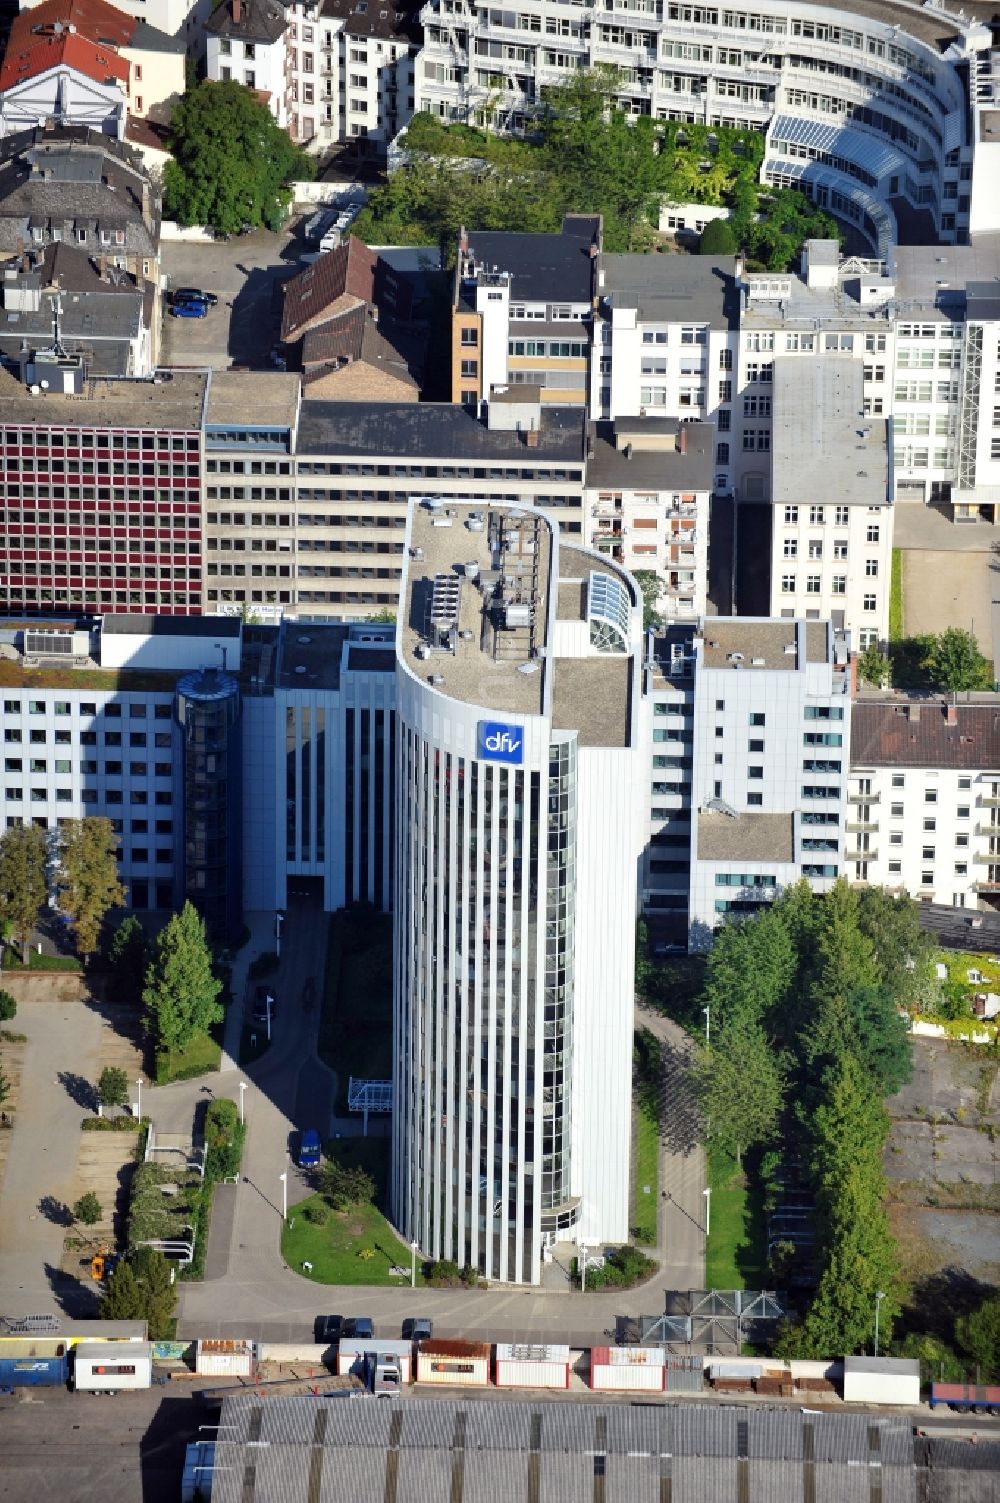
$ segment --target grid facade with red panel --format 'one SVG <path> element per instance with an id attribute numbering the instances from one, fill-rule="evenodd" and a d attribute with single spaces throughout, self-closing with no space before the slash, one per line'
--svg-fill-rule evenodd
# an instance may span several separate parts
<path id="1" fill-rule="evenodd" d="M 203 554 L 200 483 L 202 438 L 199 428 L 163 428 L 9 422 L 0 421 L 0 523 L 6 566 L 0 577 L 0 612 L 29 615 L 67 609 L 79 613 L 137 612 L 188 615 L 201 613 Z"/>

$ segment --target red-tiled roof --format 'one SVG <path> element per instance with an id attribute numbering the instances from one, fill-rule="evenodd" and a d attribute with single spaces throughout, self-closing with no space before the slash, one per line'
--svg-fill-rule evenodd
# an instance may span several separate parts
<path id="1" fill-rule="evenodd" d="M 934 700 L 908 703 L 857 701 L 853 704 L 851 722 L 851 765 L 855 767 L 914 767 L 994 770 L 1000 768 L 1000 704 L 959 704 L 953 707 Z"/>
<path id="2" fill-rule="evenodd" d="M 341 298 L 348 295 L 370 304 L 374 296 L 374 276 L 377 257 L 364 243 L 352 236 L 345 245 L 324 255 L 285 285 L 281 338 L 288 341 Z"/>
<path id="3" fill-rule="evenodd" d="M 62 64 L 102 84 L 113 78 L 119 81 L 127 94 L 130 67 L 111 46 L 91 41 L 77 33 L 63 32 L 57 35 L 37 37 L 25 49 L 15 47 L 13 36 L 0 69 L 0 91 L 6 91 L 18 84 L 43 74 Z"/>
<path id="4" fill-rule="evenodd" d="M 11 23 L 9 50 L 26 46 L 28 37 L 43 31 L 49 32 L 58 22 L 66 29 L 73 25 L 77 34 L 99 43 L 106 43 L 117 48 L 129 45 L 138 25 L 136 19 L 103 0 L 43 0 L 38 6 L 20 12 Z"/>

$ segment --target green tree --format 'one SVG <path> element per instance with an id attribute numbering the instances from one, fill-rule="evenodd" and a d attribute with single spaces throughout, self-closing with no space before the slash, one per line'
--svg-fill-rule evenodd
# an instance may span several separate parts
<path id="1" fill-rule="evenodd" d="M 69 918 L 78 950 L 86 960 L 97 947 L 101 926 L 108 912 L 124 902 L 126 893 L 118 878 L 117 855 L 117 840 L 110 820 L 101 816 L 67 821 L 60 833 L 58 900 L 60 909 Z"/>
<path id="2" fill-rule="evenodd" d="M 898 1005 L 891 991 L 885 985 L 857 989 L 847 998 L 848 1046 L 852 1048 L 880 1095 L 886 1097 L 893 1095 L 912 1078 L 912 1049 L 907 1020 L 900 1014 Z"/>
<path id="3" fill-rule="evenodd" d="M 709 1006 L 711 1019 L 716 1029 L 739 1017 L 758 1023 L 778 1013 L 797 972 L 797 956 L 782 913 L 767 907 L 750 922 L 730 922 L 718 929 L 708 960 L 702 1004 Z"/>
<path id="4" fill-rule="evenodd" d="M 972 1313 L 956 1320 L 956 1338 L 961 1349 L 978 1367 L 980 1380 L 984 1383 L 992 1383 L 1000 1378 L 1000 1293 L 993 1293 Z"/>
<path id="5" fill-rule="evenodd" d="M 107 1320 L 140 1320 L 145 1318 L 144 1300 L 131 1263 L 123 1259 L 119 1261 L 108 1278 L 100 1306 L 101 1318 Z"/>
<path id="6" fill-rule="evenodd" d="M 785 1083 L 783 1066 L 762 1028 L 755 1023 L 741 1019 L 724 1025 L 715 1032 L 711 1048 L 702 1046 L 697 1053 L 692 1073 L 708 1124 L 709 1135 L 740 1162 L 744 1151 L 755 1144 L 767 1141 L 775 1131 L 783 1107 Z"/>
<path id="7" fill-rule="evenodd" d="M 642 594 L 643 604 L 643 631 L 662 625 L 662 615 L 658 608 L 663 592 L 663 582 L 653 570 L 633 570 L 633 576 Z"/>
<path id="8" fill-rule="evenodd" d="M 315 164 L 275 121 L 267 105 L 240 83 L 204 81 L 185 94 L 175 108 L 170 123 L 170 147 L 174 157 L 163 170 L 164 213 L 187 225 L 204 224 L 223 236 L 237 234 L 245 224 L 278 230 L 286 217 L 290 201 L 289 183 L 314 177 Z"/>
<path id="9" fill-rule="evenodd" d="M 102 1218 L 102 1208 L 99 1200 L 94 1192 L 88 1191 L 73 1205 L 72 1212 L 75 1220 L 82 1225 L 89 1226 L 96 1225 Z"/>
<path id="10" fill-rule="evenodd" d="M 925 665 L 933 683 L 938 687 L 950 692 L 973 690 L 991 690 L 994 685 L 993 665 L 980 651 L 976 638 L 969 632 L 952 626 L 934 640 L 925 660 Z"/>
<path id="11" fill-rule="evenodd" d="M 896 896 L 875 885 L 856 889 L 858 927 L 871 943 L 878 981 L 890 991 L 895 1001 L 901 1006 L 908 1004 L 918 988 L 933 953 L 932 941 L 920 922 L 920 907 L 909 895 Z"/>
<path id="12" fill-rule="evenodd" d="M 736 236 L 730 224 L 724 218 L 710 220 L 706 225 L 699 239 L 697 250 L 698 255 L 726 256 L 735 254 L 738 248 Z"/>
<path id="13" fill-rule="evenodd" d="M 891 683 L 891 664 L 877 643 L 871 643 L 857 657 L 858 676 L 866 682 L 878 686 Z"/>
<path id="14" fill-rule="evenodd" d="M 114 1107 L 123 1105 L 128 1101 L 129 1083 L 127 1072 L 123 1068 L 110 1066 L 103 1069 L 99 1078 L 97 1088 L 99 1100 L 103 1106 Z"/>
<path id="15" fill-rule="evenodd" d="M 320 1193 L 334 1210 L 344 1210 L 351 1206 L 373 1202 L 376 1187 L 373 1178 L 360 1166 L 347 1167 L 332 1159 L 324 1162 L 319 1170 L 318 1179 Z"/>
<path id="16" fill-rule="evenodd" d="M 47 898 L 47 849 L 45 832 L 33 824 L 8 828 L 0 838 L 0 917 L 9 924 L 12 935 L 22 947 L 22 958 L 26 965 L 28 946 L 41 908 Z"/>
<path id="17" fill-rule="evenodd" d="M 17 1004 L 15 998 L 8 992 L 4 990 L 0 990 L 0 1022 L 5 1022 L 13 1020 L 16 1015 L 17 1009 Z"/>
<path id="18" fill-rule="evenodd" d="M 173 1335 L 172 1322 L 177 1303 L 176 1287 L 172 1281 L 170 1263 L 159 1250 L 148 1247 L 140 1247 L 133 1256 L 132 1264 L 144 1316 L 148 1323 L 150 1338 L 154 1340 L 167 1339 Z"/>
<path id="19" fill-rule="evenodd" d="M 141 922 L 135 914 L 127 914 L 114 930 L 107 948 L 107 960 L 116 984 L 120 988 L 123 998 L 132 1003 L 139 1002 L 150 958 L 150 945 Z"/>
<path id="20" fill-rule="evenodd" d="M 919 1360 L 922 1384 L 928 1384 L 933 1381 L 958 1382 L 964 1377 L 962 1365 L 952 1348 L 944 1341 L 931 1333 L 911 1333 L 893 1345 L 893 1356 Z"/>
<path id="21" fill-rule="evenodd" d="M 143 994 L 149 1026 L 158 1050 L 180 1051 L 197 1035 L 206 1033 L 224 1014 L 218 999 L 223 983 L 214 975 L 204 922 L 189 901 L 179 915 L 174 915 L 157 938 Z"/>
<path id="22" fill-rule="evenodd" d="M 817 905 L 817 922 L 811 945 L 812 952 L 804 970 L 809 982 L 800 993 L 801 1008 L 798 1020 L 803 1045 L 802 1052 L 807 1074 L 815 1084 L 816 1075 L 826 1062 L 836 1059 L 845 1038 L 849 1037 L 849 999 L 852 993 L 877 984 L 878 974 L 872 943 L 859 926 L 857 893 L 842 877 Z"/>

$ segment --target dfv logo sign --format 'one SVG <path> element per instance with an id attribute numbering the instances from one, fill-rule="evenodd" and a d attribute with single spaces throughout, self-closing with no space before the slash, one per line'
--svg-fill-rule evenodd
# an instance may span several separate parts
<path id="1" fill-rule="evenodd" d="M 523 732 L 521 728 L 496 722 L 480 721 L 478 725 L 478 754 L 482 759 L 514 765 L 521 765 L 523 761 Z"/>

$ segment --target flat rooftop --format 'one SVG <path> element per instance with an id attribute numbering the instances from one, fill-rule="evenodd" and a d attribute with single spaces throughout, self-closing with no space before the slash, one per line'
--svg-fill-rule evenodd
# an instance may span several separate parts
<path id="1" fill-rule="evenodd" d="M 1000 279 L 1000 235 L 977 238 L 973 243 L 961 245 L 899 245 L 893 249 L 895 300 L 902 315 L 909 309 L 926 312 L 932 321 L 954 321 L 962 318 L 965 300 L 965 290 L 968 284 L 995 283 Z"/>
<path id="2" fill-rule="evenodd" d="M 63 425 L 82 428 L 111 425 L 134 430 L 200 430 L 208 378 L 206 372 L 175 372 L 157 380 L 98 378 L 86 381 L 79 396 L 50 392 L 33 395 L 23 383 L 4 369 L 0 369 L 0 421 L 30 425 Z"/>
<path id="3" fill-rule="evenodd" d="M 685 447 L 683 452 L 662 447 L 642 447 L 642 433 L 645 422 L 660 423 L 655 419 L 618 419 L 618 430 L 635 431 L 636 438 L 624 448 L 618 448 L 616 442 L 616 425 L 607 421 L 590 424 L 592 451 L 587 457 L 586 482 L 589 487 L 680 489 L 687 491 L 710 491 L 713 485 L 715 428 L 712 423 L 698 422 L 680 424 L 671 419 L 672 428 L 658 428 L 655 437 L 661 441 L 664 434 L 680 428 Z"/>
<path id="4" fill-rule="evenodd" d="M 286 622 L 281 627 L 278 651 L 278 664 L 275 677 L 276 685 L 284 689 L 316 689 L 337 690 L 340 685 L 343 647 L 349 636 L 349 627 L 344 625 Z"/>
<path id="5" fill-rule="evenodd" d="M 296 373 L 216 371 L 211 374 L 206 415 L 206 424 L 230 427 L 251 423 L 258 426 L 294 428 L 299 404 L 299 377 Z"/>
<path id="6" fill-rule="evenodd" d="M 578 731 L 579 746 L 623 747 L 629 745 L 631 721 L 630 695 L 633 678 L 633 664 L 631 654 L 602 652 L 583 657 L 556 656 L 552 711 L 552 728 Z M 617 582 L 623 577 L 592 552 L 562 542 L 559 549 L 559 572 L 557 616 L 559 620 L 588 621 L 588 595 L 593 575 L 605 575 Z"/>
<path id="7" fill-rule="evenodd" d="M 793 814 L 789 813 L 767 813 L 745 812 L 734 816 L 712 810 L 697 813 L 697 852 L 699 860 L 726 862 L 745 861 L 791 863 L 794 858 Z"/>
<path id="8" fill-rule="evenodd" d="M 571 215 L 558 233 L 530 233 L 474 230 L 468 232 L 468 252 L 461 257 L 471 256 L 484 271 L 506 273 L 511 277 L 511 298 L 558 303 L 590 304 L 593 264 L 590 253 L 595 221 Z M 469 292 L 476 279 L 462 279 L 458 283 L 459 299 L 470 306 L 475 303 Z"/>
<path id="9" fill-rule="evenodd" d="M 736 328 L 739 321 L 739 296 L 735 281 L 735 256 L 713 258 L 664 253 L 653 255 L 627 254 L 607 254 L 600 259 L 604 278 L 598 293 L 600 299 L 608 298 L 618 308 L 635 307 L 641 322 L 688 322 L 707 325 L 716 329 Z"/>
<path id="10" fill-rule="evenodd" d="M 549 644 L 548 595 L 552 555 L 552 527 L 539 512 L 459 503 L 433 508 L 421 503 L 411 509 L 410 543 L 401 608 L 400 651 L 403 660 L 421 682 L 441 676 L 440 691 L 448 697 L 498 711 L 535 715 L 542 714 L 546 673 L 552 670 L 548 659 L 536 655 Z M 520 607 L 509 620 L 528 619 L 529 625 L 504 626 L 501 610 L 487 610 L 480 582 L 491 589 L 502 585 L 504 594 Z M 442 641 L 450 634 L 453 649 L 424 653 L 429 634 Z M 502 574 L 494 567 L 499 558 L 503 561 Z"/>
<path id="11" fill-rule="evenodd" d="M 313 455 L 352 455 L 408 461 L 434 460 L 452 464 L 468 463 L 485 465 L 516 462 L 529 467 L 540 462 L 583 463 L 584 409 L 542 406 L 536 445 L 530 448 L 518 431 L 490 428 L 476 413 L 454 403 L 390 403 L 338 402 L 306 399 L 301 405 L 296 449 L 300 459 Z"/>
<path id="12" fill-rule="evenodd" d="M 861 361 L 823 354 L 807 359 L 781 355 L 774 359 L 771 467 L 771 500 L 774 505 L 806 502 L 812 504 L 886 505 L 888 498 L 888 420 L 863 416 L 863 374 Z"/>
<path id="13" fill-rule="evenodd" d="M 751 618 L 726 618 L 712 617 L 704 620 L 702 662 L 703 668 L 782 671 L 793 672 L 805 665 L 799 660 L 804 645 L 806 662 L 823 663 L 828 661 L 827 628 L 823 622 L 804 623 L 804 631 L 799 631 L 800 624 L 796 620 Z M 742 659 L 733 660 L 733 654 L 742 654 Z"/>

